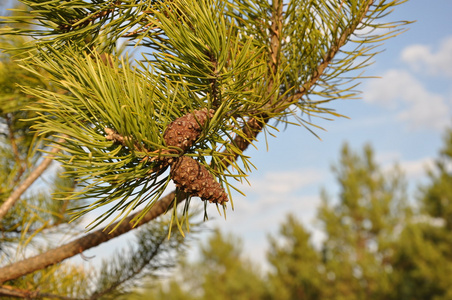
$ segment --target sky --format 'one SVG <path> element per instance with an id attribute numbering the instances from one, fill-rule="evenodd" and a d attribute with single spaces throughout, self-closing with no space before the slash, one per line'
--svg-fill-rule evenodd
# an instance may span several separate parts
<path id="1" fill-rule="evenodd" d="M 331 102 L 331 107 L 348 118 L 341 118 L 330 121 L 311 119 L 314 123 L 323 127 L 326 131 L 317 130 L 320 140 L 302 127 L 291 126 L 277 133 L 277 138 L 269 137 L 267 150 L 264 135 L 258 135 L 257 150 L 251 147 L 246 151 L 257 169 L 248 176 L 250 184 L 240 187 L 246 195 L 233 194 L 234 210 L 228 209 L 226 220 L 218 214 L 213 204 L 209 209 L 209 220 L 204 225 L 205 231 L 199 238 L 204 241 L 211 229 L 219 227 L 225 232 L 233 233 L 243 239 L 244 255 L 251 258 L 265 269 L 265 254 L 268 234 L 276 234 L 280 225 L 291 212 L 313 233 L 313 243 L 318 245 L 323 237 L 314 221 L 316 210 L 320 202 L 320 189 L 325 188 L 333 197 L 339 190 L 330 166 L 338 161 L 341 148 L 346 141 L 354 151 L 362 151 L 364 144 L 372 144 L 378 163 L 387 169 L 397 162 L 404 171 L 409 181 L 409 193 L 414 198 L 417 184 L 425 181 L 425 171 L 437 155 L 442 143 L 443 131 L 452 124 L 452 18 L 452 0 L 411 0 L 397 8 L 387 19 L 392 21 L 401 20 L 417 21 L 408 26 L 408 31 L 386 42 L 378 49 L 384 51 L 374 58 L 374 64 L 366 69 L 365 75 L 380 77 L 364 80 L 358 89 L 362 91 L 361 99 Z M 101 258 L 124 242 L 119 238 L 86 252 L 84 256 Z M 189 253 L 190 257 L 196 258 L 198 249 L 194 244 Z M 87 262 L 75 259 L 83 264 L 94 263 L 97 259 Z"/>

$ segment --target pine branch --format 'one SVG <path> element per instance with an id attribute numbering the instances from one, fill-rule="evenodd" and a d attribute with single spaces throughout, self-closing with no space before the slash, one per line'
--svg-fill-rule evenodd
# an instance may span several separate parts
<path id="1" fill-rule="evenodd" d="M 167 235 L 162 233 L 154 242 L 154 247 L 150 253 L 146 253 L 146 256 L 148 259 L 142 261 L 139 265 L 134 268 L 125 276 L 119 278 L 110 284 L 109 286 L 102 290 L 94 292 L 89 298 L 89 300 L 93 300 L 101 298 L 105 295 L 109 294 L 118 289 L 122 285 L 127 282 L 135 278 L 150 264 L 152 264 L 153 260 L 159 255 L 162 248 L 165 242 L 168 242 Z M 131 255 L 141 255 L 132 251 Z M 124 272 L 121 273 L 124 274 Z"/>
<path id="2" fill-rule="evenodd" d="M 243 132 L 245 137 L 237 135 L 233 142 L 239 149 L 246 149 L 262 130 L 266 124 L 270 121 L 272 115 L 280 113 L 284 110 L 291 104 L 295 103 L 305 95 L 318 81 L 339 51 L 346 43 L 368 13 L 370 8 L 375 0 L 369 0 L 359 17 L 352 27 L 347 28 L 336 41 L 336 42 L 324 56 L 322 63 L 318 65 L 311 79 L 307 82 L 298 90 L 296 94 L 288 97 L 286 96 L 280 97 L 278 101 L 281 104 L 271 107 L 267 106 L 267 113 L 262 113 L 257 117 L 250 118 L 243 126 L 241 131 Z M 275 0 L 274 5 L 275 12 L 272 16 L 271 37 L 271 59 L 269 62 L 270 70 L 274 71 L 273 76 L 277 71 L 277 64 L 279 57 L 278 51 L 280 51 L 281 41 L 279 34 L 282 29 L 282 23 L 280 20 L 282 16 L 282 4 L 279 8 Z M 233 153 L 229 151 L 224 152 L 233 156 L 235 160 L 238 156 L 238 153 Z M 222 163 L 227 163 L 225 158 Z M 227 160 L 231 159 L 228 156 Z"/>
<path id="3" fill-rule="evenodd" d="M 72 300 L 76 300 L 76 298 L 69 297 L 57 295 L 49 293 L 42 293 L 38 291 L 33 291 L 21 289 L 5 285 L 1 286 L 0 287 L 0 296 L 13 297 L 18 298 L 31 299 L 48 298 L 53 299 Z"/>
<path id="4" fill-rule="evenodd" d="M 355 22 L 345 29 L 337 39 L 335 39 L 324 56 L 322 61 L 318 64 L 308 81 L 301 86 L 296 93 L 290 96 L 282 95 L 275 97 L 275 102 L 270 105 L 266 105 L 263 110 L 259 113 L 250 117 L 242 127 L 241 133 L 236 136 L 232 142 L 239 152 L 233 152 L 231 147 L 223 152 L 229 155 L 222 160 L 222 165 L 226 168 L 240 157 L 239 153 L 245 151 L 272 118 L 279 115 L 292 104 L 294 104 L 310 91 L 322 77 L 333 61 L 333 58 L 339 53 L 340 49 L 346 43 L 368 13 L 374 1 L 368 0 L 360 12 Z M 104 232 L 105 228 L 92 233 L 78 239 L 77 240 L 47 252 L 0 269 L 0 282 L 16 278 L 42 268 L 55 264 L 80 253 L 87 249 L 94 247 L 100 244 L 154 219 L 167 211 L 175 197 L 174 192 L 159 200 L 137 225 L 130 222 L 139 212 L 124 219 L 124 222 L 111 225 L 117 229 L 109 234 Z M 282 16 L 275 11 L 272 15 L 272 19 L 271 42 L 278 42 L 270 47 L 270 65 L 278 67 L 278 52 L 280 48 L 281 38 L 279 35 L 282 29 L 282 24 L 279 19 Z M 273 73 L 269 76 L 269 81 L 275 79 L 278 74 L 274 71 L 270 71 Z M 276 90 L 272 88 L 267 90 L 270 94 Z"/>
<path id="5" fill-rule="evenodd" d="M 40 165 L 33 171 L 30 174 L 14 191 L 5 201 L 0 208 L 0 219 L 2 219 L 13 206 L 20 198 L 23 193 L 35 182 L 50 165 L 53 160 L 54 155 L 61 150 L 57 147 L 55 147 L 50 151 L 50 155 L 43 159 Z M 65 140 L 61 139 L 56 142 L 61 143 Z"/>
<path id="6" fill-rule="evenodd" d="M 66 32 L 76 28 L 83 27 L 84 27 L 94 22 L 99 19 L 106 18 L 108 18 L 111 13 L 113 13 L 116 8 L 116 6 L 120 4 L 122 2 L 118 0 L 112 3 L 108 6 L 106 10 L 102 10 L 98 12 L 93 14 L 82 20 L 75 19 L 73 20 L 68 24 L 61 24 L 58 28 Z"/>
<path id="7" fill-rule="evenodd" d="M 151 209 L 139 222 L 135 224 L 131 222 L 141 211 L 130 215 L 122 221 L 111 224 L 111 227 L 116 229 L 110 233 L 107 232 L 107 227 L 88 234 L 72 242 L 30 258 L 9 265 L 0 269 L 0 283 L 20 277 L 33 272 L 58 263 L 66 259 L 82 253 L 84 251 L 90 249 L 141 226 L 153 220 L 167 211 L 171 206 L 175 197 L 175 191 L 174 191 L 157 201 Z M 250 126 L 243 130 L 247 138 L 237 137 L 235 140 L 236 145 L 242 152 L 245 151 L 260 131 L 259 122 L 254 119 L 251 119 L 255 121 L 249 121 Z M 222 161 L 226 169 L 238 156 L 234 156 L 232 160 Z M 180 199 L 178 204 L 186 200 Z"/>
<path id="8" fill-rule="evenodd" d="M 293 96 L 283 99 L 284 102 L 289 103 L 295 103 L 300 99 L 314 86 L 324 73 L 327 68 L 343 46 L 349 41 L 350 37 L 356 30 L 368 13 L 371 7 L 375 0 L 369 0 L 354 24 L 346 29 L 338 39 L 336 39 L 336 43 L 331 46 L 328 52 L 326 52 L 323 58 L 323 61 L 318 65 L 311 78 L 310 81 L 306 82 Z"/>
<path id="9" fill-rule="evenodd" d="M 115 230 L 112 232 L 107 231 L 108 227 L 98 230 L 66 244 L 30 258 L 11 264 L 0 269 L 0 284 L 8 280 L 12 280 L 22 276 L 58 263 L 66 259 L 81 253 L 86 250 L 92 248 L 130 231 L 131 230 L 145 224 L 163 214 L 170 208 L 175 198 L 175 191 L 171 193 L 160 199 L 138 223 L 131 222 L 139 212 L 128 216 L 123 222 L 119 221 L 111 225 Z M 180 199 L 178 204 L 184 201 L 186 199 Z"/>

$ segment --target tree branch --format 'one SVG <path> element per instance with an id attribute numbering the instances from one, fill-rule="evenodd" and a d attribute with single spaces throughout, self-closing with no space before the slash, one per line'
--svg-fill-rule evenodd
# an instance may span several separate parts
<path id="1" fill-rule="evenodd" d="M 148 265 L 152 263 L 159 253 L 159 251 L 165 241 L 167 241 L 167 236 L 162 235 L 157 242 L 157 245 L 149 256 L 151 258 L 143 262 L 136 268 L 132 270 L 132 273 L 123 278 L 121 278 L 114 282 L 107 288 L 101 291 L 97 291 L 92 294 L 89 300 L 93 300 L 98 299 L 111 292 L 115 290 L 120 286 L 126 282 L 132 279 L 142 272 L 146 267 Z"/>
<path id="2" fill-rule="evenodd" d="M 0 283 L 11 280 L 60 262 L 68 258 L 81 253 L 86 250 L 119 236 L 156 218 L 167 211 L 175 197 L 175 192 L 172 192 L 158 201 L 137 225 L 130 222 L 139 212 L 129 216 L 111 233 L 107 233 L 104 228 L 86 235 L 74 241 L 31 258 L 0 268 Z M 349 28 L 343 32 L 336 42 L 325 55 L 322 62 L 317 68 L 310 80 L 300 88 L 298 93 L 289 97 L 279 98 L 279 102 L 285 105 L 275 105 L 269 108 L 268 113 L 263 113 L 257 118 L 250 118 L 244 125 L 242 130 L 246 137 L 236 136 L 233 142 L 241 151 L 246 150 L 251 143 L 262 130 L 265 124 L 271 119 L 271 115 L 282 111 L 288 104 L 296 102 L 314 86 L 339 50 L 347 41 L 350 36 L 365 16 L 374 0 L 369 0 L 358 21 Z M 231 160 L 237 159 L 237 153 L 230 153 L 229 159 L 223 161 L 225 167 L 229 167 Z M 280 30 L 275 30 L 273 33 L 275 42 Z M 278 49 L 277 44 L 273 49 Z M 118 222 L 112 225 L 114 228 Z M 271 58 L 278 58 L 276 55 Z M 181 199 L 180 202 L 184 201 L 186 199 Z"/>
<path id="3" fill-rule="evenodd" d="M 375 0 L 369 0 L 359 16 L 354 24 L 343 31 L 340 37 L 336 39 L 336 43 L 330 46 L 328 53 L 326 52 L 321 63 L 317 67 L 312 76 L 310 80 L 303 85 L 298 91 L 298 92 L 291 96 L 286 98 L 284 101 L 288 103 L 293 103 L 297 101 L 305 95 L 316 83 L 324 73 L 325 71 L 339 51 L 341 47 L 342 47 L 346 44 L 350 37 L 365 17 Z"/>
<path id="4" fill-rule="evenodd" d="M 91 15 L 82 21 L 78 19 L 71 20 L 71 22 L 67 24 L 60 24 L 59 28 L 63 31 L 68 32 L 73 29 L 76 28 L 80 27 L 84 27 L 88 25 L 98 19 L 105 18 L 106 18 L 115 10 L 116 6 L 120 4 L 122 2 L 118 0 L 114 2 L 109 5 L 110 7 L 105 10 L 103 10 Z"/>
<path id="5" fill-rule="evenodd" d="M 14 287 L 8 286 L 4 285 L 6 286 L 0 286 L 0 296 L 15 297 L 17 298 L 32 299 L 45 297 L 46 298 L 60 299 L 67 300 L 76 300 L 75 298 L 63 296 L 47 293 L 42 293 L 38 291 L 32 291 L 20 289 Z"/>
<path id="6" fill-rule="evenodd" d="M 175 197 L 175 191 L 160 199 L 141 220 L 137 223 L 132 222 L 133 218 L 140 212 L 128 216 L 125 220 L 116 222 L 110 226 L 117 228 L 112 232 L 107 231 L 107 227 L 88 234 L 84 236 L 66 244 L 30 258 L 11 264 L 0 269 L 0 283 L 11 280 L 58 263 L 66 259 L 81 253 L 86 250 L 92 248 L 121 235 L 150 221 L 165 213 L 171 205 Z M 185 200 L 181 199 L 179 203 Z"/>
<path id="7" fill-rule="evenodd" d="M 51 154 L 45 158 L 37 168 L 33 171 L 30 174 L 22 183 L 19 187 L 15 189 L 13 193 L 9 196 L 1 206 L 0 209 L 0 221 L 6 214 L 20 198 L 20 197 L 42 174 L 50 165 L 53 160 L 54 155 L 61 150 L 57 147 L 54 147 L 50 152 Z M 59 139 L 56 143 L 60 143 L 64 142 L 64 139 Z"/>

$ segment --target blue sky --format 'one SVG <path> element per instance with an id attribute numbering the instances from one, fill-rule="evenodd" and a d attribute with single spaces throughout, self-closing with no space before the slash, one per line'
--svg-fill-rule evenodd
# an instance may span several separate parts
<path id="1" fill-rule="evenodd" d="M 231 232 L 243 238 L 246 255 L 260 263 L 264 261 L 268 233 L 275 234 L 289 212 L 294 214 L 314 233 L 313 239 L 316 244 L 322 237 L 313 221 L 320 198 L 320 190 L 323 186 L 332 196 L 339 190 L 329 167 L 338 161 L 340 149 L 345 141 L 356 151 L 361 151 L 365 143 L 370 143 L 375 151 L 377 161 L 386 169 L 397 163 L 402 167 L 408 179 L 410 196 L 414 197 L 417 183 L 425 182 L 425 171 L 437 154 L 441 146 L 444 129 L 451 125 L 452 101 L 452 0 L 411 0 L 397 8 L 387 19 L 394 20 L 408 20 L 416 22 L 408 26 L 408 31 L 386 42 L 379 50 L 385 50 L 375 57 L 373 65 L 366 70 L 366 75 L 382 77 L 364 80 L 360 87 L 362 99 L 356 100 L 336 101 L 330 105 L 338 112 L 349 117 L 331 121 L 312 120 L 328 131 L 315 131 L 321 136 L 321 141 L 304 129 L 295 126 L 278 133 L 276 138 L 269 138 L 269 151 L 267 152 L 263 135 L 259 135 L 258 150 L 250 148 L 246 151 L 257 168 L 248 178 L 252 186 L 242 186 L 246 196 L 234 195 L 235 211 L 228 210 L 226 221 L 212 208 L 209 214 L 211 219 L 204 225 L 208 228 L 220 227 L 226 232 Z M 196 256 L 196 246 L 191 253 Z"/>

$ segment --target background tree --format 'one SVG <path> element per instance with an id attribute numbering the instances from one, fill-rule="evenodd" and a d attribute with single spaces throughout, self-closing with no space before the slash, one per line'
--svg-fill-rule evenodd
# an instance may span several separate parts
<path id="1" fill-rule="evenodd" d="M 405 192 L 406 188 L 403 176 L 397 167 L 388 172 L 383 172 L 374 160 L 373 152 L 370 146 L 366 146 L 361 156 L 353 153 L 346 144 L 342 149 L 340 163 L 332 169 L 336 175 L 340 188 L 337 204 L 331 204 L 327 195 L 323 192 L 323 203 L 319 211 L 319 218 L 326 234 L 325 240 L 322 251 L 324 258 L 330 292 L 327 297 L 334 299 L 384 298 L 391 296 L 391 268 L 389 262 L 393 253 L 393 248 L 398 238 L 398 229 L 410 220 L 410 210 L 407 206 Z"/>
<path id="2" fill-rule="evenodd" d="M 51 163 L 51 159 L 45 159 L 40 151 L 35 151 L 39 148 L 45 151 L 50 151 L 30 128 L 33 122 L 27 120 L 37 115 L 25 108 L 38 100 L 25 94 L 15 85 L 19 82 L 32 86 L 39 86 L 52 89 L 49 83 L 19 67 L 10 57 L 23 58 L 19 50 L 15 52 L 3 53 L 0 57 L 0 120 L 1 124 L 0 161 L 0 193 L 1 213 L 4 217 L 0 219 L 0 256 L 3 264 L 11 263 L 24 257 L 28 250 L 43 251 L 54 245 L 50 242 L 56 236 L 63 238 L 71 234 L 78 234 L 81 229 L 76 229 L 75 224 L 67 225 L 70 218 L 68 211 L 75 206 L 67 201 L 55 201 L 55 195 L 62 192 L 67 192 L 74 188 L 74 180 L 67 178 L 59 178 L 60 170 L 56 168 L 54 174 L 46 177 L 46 181 L 41 181 L 41 188 L 36 188 L 22 196 L 22 201 L 17 202 L 13 194 L 23 193 L 30 185 Z M 87 274 L 80 267 L 68 265 L 56 265 L 50 268 L 36 272 L 32 275 L 25 276 L 9 284 L 15 286 L 15 291 L 9 290 L 5 291 L 20 296 L 32 296 L 35 289 L 39 288 L 39 294 L 60 293 L 67 295 L 73 295 L 81 292 L 88 285 Z M 0 40 L 2 48 L 10 47 L 21 48 L 27 40 L 19 37 L 7 38 L 1 35 Z M 3 292 L 3 286 L 0 290 L 0 296 Z M 20 191 L 19 186 L 26 187 Z M 34 170 L 30 166 L 37 166 Z M 8 213 L 4 210 L 7 206 Z M 78 285 L 73 284 L 77 280 Z"/>
<path id="3" fill-rule="evenodd" d="M 450 185 L 452 178 L 451 164 L 452 160 L 452 130 L 448 129 L 445 135 L 444 144 L 435 163 L 435 167 L 428 172 L 430 182 L 421 187 L 419 195 L 419 215 L 414 221 L 408 224 L 401 233 L 399 246 L 394 256 L 394 268 L 397 272 L 398 290 L 397 299 L 452 299 L 452 280 L 448 275 L 452 270 L 452 236 L 451 232 L 452 192 Z"/>
<path id="4" fill-rule="evenodd" d="M 150 1 L 59 1 L 21 0 L 28 7 L 19 14 L 5 18 L 8 25 L 30 23 L 29 27 L 3 27 L 2 34 L 34 37 L 21 48 L 20 64 L 31 74 L 50 86 L 22 83 L 22 92 L 38 100 L 26 110 L 34 116 L 27 119 L 47 145 L 57 145 L 53 154 L 61 164 L 66 176 L 76 183 L 74 189 L 60 193 L 59 198 L 74 205 L 75 219 L 109 203 L 111 207 L 91 223 L 91 229 L 107 220 L 112 220 L 106 227 L 63 245 L 33 257 L 13 263 L 0 269 L 0 282 L 11 280 L 52 265 L 149 222 L 183 201 L 183 216 L 187 217 L 191 197 L 197 196 L 224 209 L 229 202 L 233 180 L 243 178 L 252 166 L 250 159 L 242 153 L 260 133 L 271 129 L 270 121 L 286 122 L 290 116 L 308 129 L 311 116 L 341 116 L 324 105 L 334 99 L 345 99 L 355 96 L 351 72 L 366 66 L 375 53 L 374 43 L 395 35 L 405 22 L 387 24 L 378 22 L 395 6 L 405 1 L 291 1 L 286 5 L 281 1 L 199 1 L 185 0 L 168 2 Z M 15 189 L 1 205 L 2 218 L 10 211 L 11 203 L 17 202 L 30 175 L 16 184 Z M 122 42 L 135 46 L 142 55 L 134 57 L 120 52 L 118 45 Z M 163 197 L 171 178 L 177 190 Z M 173 220 L 182 232 L 177 210 L 173 209 Z M 358 47 L 351 51 L 343 47 L 353 41 Z M 375 34 L 371 29 L 388 28 L 383 34 Z"/>
<path id="5" fill-rule="evenodd" d="M 267 258 L 270 267 L 263 278 L 240 269 L 244 263 L 246 270 L 252 270 L 241 256 L 239 247 L 234 247 L 238 242 L 229 243 L 238 238 L 230 237 L 224 242 L 225 235 L 217 231 L 213 232 L 208 245 L 203 248 L 203 254 L 193 263 L 188 262 L 180 266 L 181 277 L 173 277 L 166 289 L 161 286 L 152 292 L 160 295 L 154 299 L 180 299 L 179 295 L 188 294 L 195 299 L 204 299 L 201 295 L 209 295 L 208 299 L 236 299 L 238 285 L 228 286 L 239 278 L 246 282 L 241 285 L 248 294 L 239 289 L 249 299 L 432 299 L 451 299 L 450 277 L 452 240 L 444 215 L 439 215 L 436 209 L 433 214 L 429 207 L 443 206 L 442 211 L 447 211 L 447 200 L 434 204 L 441 199 L 448 199 L 450 155 L 448 150 L 452 144 L 452 130 L 449 130 L 435 168 L 429 171 L 431 182 L 421 187 L 418 203 L 406 201 L 406 187 L 404 177 L 397 166 L 383 170 L 375 161 L 371 146 L 366 146 L 361 153 L 352 151 L 347 144 L 343 146 L 340 160 L 333 168 L 340 188 L 337 197 L 333 198 L 322 191 L 323 203 L 319 210 L 317 221 L 325 235 L 323 242 L 314 246 L 309 234 L 292 214 L 282 223 L 278 233 L 269 237 L 269 247 Z M 227 288 L 214 284 L 221 281 Z M 444 191 L 438 192 L 443 184 Z M 262 278 L 256 281 L 248 278 Z"/>
<path id="6" fill-rule="evenodd" d="M 273 269 L 269 274 L 268 280 L 271 288 L 271 299 L 323 299 L 322 294 L 325 287 L 325 276 L 320 253 L 311 245 L 310 234 L 305 230 L 303 226 L 293 215 L 289 215 L 287 219 L 281 226 L 277 237 L 269 236 L 269 242 L 270 246 L 267 256 L 268 261 Z"/>
<path id="7" fill-rule="evenodd" d="M 180 265 L 180 273 L 166 284 L 160 285 L 153 289 L 153 294 L 146 291 L 143 295 L 142 299 L 214 299 L 220 300 L 225 299 L 264 299 L 268 293 L 268 289 L 260 275 L 260 271 L 253 265 L 249 259 L 243 257 L 243 249 L 241 240 L 231 234 L 223 234 L 219 229 L 215 229 L 211 234 L 206 244 L 202 245 L 200 251 L 200 257 L 194 262 L 186 262 Z"/>

